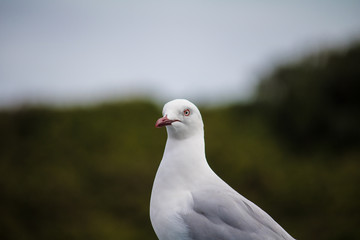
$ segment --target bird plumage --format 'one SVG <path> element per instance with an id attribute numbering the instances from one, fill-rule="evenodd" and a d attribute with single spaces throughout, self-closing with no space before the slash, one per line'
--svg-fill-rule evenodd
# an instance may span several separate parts
<path id="1" fill-rule="evenodd" d="M 162 126 L 166 125 L 168 136 L 162 160 L 156 174 L 152 191 L 150 205 L 150 216 L 153 227 L 160 240 L 206 240 L 218 239 L 229 240 L 242 239 L 246 240 L 275 239 L 289 240 L 293 239 L 287 232 L 266 213 L 253 203 L 235 191 L 212 171 L 206 160 L 203 124 L 200 112 L 195 105 L 185 99 L 178 99 L 165 104 L 163 111 L 163 119 L 156 124 Z"/>

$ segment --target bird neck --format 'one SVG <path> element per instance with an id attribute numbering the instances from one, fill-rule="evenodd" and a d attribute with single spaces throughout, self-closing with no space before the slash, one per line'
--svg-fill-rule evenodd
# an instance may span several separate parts
<path id="1" fill-rule="evenodd" d="M 212 171 L 209 166 L 206 160 L 205 153 L 205 146 L 204 139 L 203 135 L 200 134 L 184 139 L 179 140 L 174 138 L 169 137 L 166 143 L 164 154 L 159 170 L 161 173 L 161 169 L 166 169 L 168 177 L 171 178 L 177 177 L 179 181 L 187 182 L 191 182 L 199 179 L 199 176 L 204 176 Z"/>
<path id="2" fill-rule="evenodd" d="M 187 160 L 183 158 L 191 158 L 189 159 L 195 158 L 199 160 L 201 159 L 206 161 L 205 158 L 205 147 L 204 138 L 202 134 L 198 134 L 192 136 L 185 139 L 180 139 L 169 137 L 168 137 L 165 148 L 164 153 L 164 157 L 169 155 L 170 159 L 177 159 L 183 161 Z"/>

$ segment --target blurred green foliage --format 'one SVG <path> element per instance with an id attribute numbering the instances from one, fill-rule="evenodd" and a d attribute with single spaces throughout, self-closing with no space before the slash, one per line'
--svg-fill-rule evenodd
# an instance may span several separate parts
<path id="1" fill-rule="evenodd" d="M 308 56 L 296 62 L 278 67 L 270 74 L 264 78 L 258 90 L 258 101 L 277 133 L 296 148 L 300 150 L 314 146 L 323 145 L 338 151 L 359 145 L 360 141 L 360 108 L 360 42 L 348 48 L 324 51 Z"/>
<path id="2" fill-rule="evenodd" d="M 357 185 L 360 181 L 360 158 L 358 117 L 359 97 L 355 95 L 359 80 L 359 68 L 354 67 L 359 61 L 359 46 L 349 50 L 310 57 L 289 66 L 281 66 L 265 79 L 259 89 L 257 101 L 253 103 L 201 109 L 205 125 L 205 136 L 208 161 L 214 170 L 236 190 L 265 210 L 297 239 L 357 239 L 360 234 L 359 222 L 360 216 L 360 191 Z M 34 107 L 1 111 L 0 119 L 0 239 L 156 239 L 148 215 L 152 182 L 161 159 L 166 139 L 165 129 L 154 129 L 154 123 L 161 113 L 161 107 L 145 100 L 111 103 L 93 107 L 54 109 L 43 107 Z"/>

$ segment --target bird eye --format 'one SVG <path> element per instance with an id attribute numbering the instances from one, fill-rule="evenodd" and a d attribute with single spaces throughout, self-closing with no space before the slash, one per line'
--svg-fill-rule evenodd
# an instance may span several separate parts
<path id="1" fill-rule="evenodd" d="M 190 115 L 190 111 L 191 110 L 188 109 L 184 110 L 184 114 L 185 116 L 189 116 Z"/>

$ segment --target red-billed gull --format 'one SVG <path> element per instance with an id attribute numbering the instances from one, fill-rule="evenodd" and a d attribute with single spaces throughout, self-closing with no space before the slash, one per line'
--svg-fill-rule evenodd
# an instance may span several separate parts
<path id="1" fill-rule="evenodd" d="M 203 122 L 200 112 L 194 104 L 184 99 L 178 99 L 168 102 L 163 109 L 163 117 L 156 122 L 156 127 L 166 126 L 168 137 L 163 156 L 154 181 L 150 204 L 150 218 L 157 237 L 161 240 L 266 240 L 289 240 L 294 239 L 276 222 L 266 213 L 253 203 L 238 193 L 213 172 L 206 161 L 205 152 Z"/>

